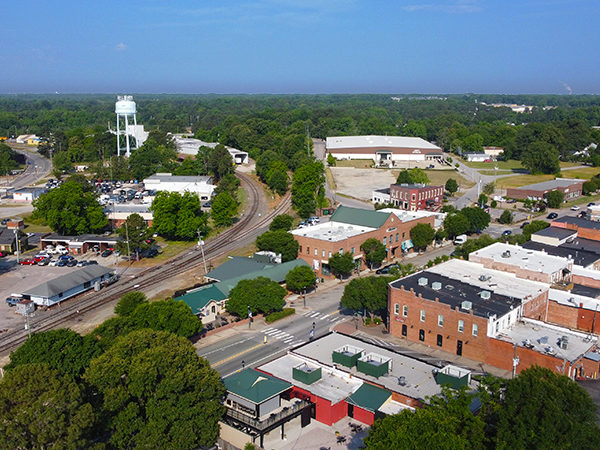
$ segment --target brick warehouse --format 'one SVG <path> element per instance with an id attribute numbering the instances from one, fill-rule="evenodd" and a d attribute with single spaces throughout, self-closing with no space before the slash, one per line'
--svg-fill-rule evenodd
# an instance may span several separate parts
<path id="1" fill-rule="evenodd" d="M 390 283 L 388 299 L 390 333 L 395 336 L 488 364 L 506 370 L 520 371 L 535 364 L 572 376 L 590 376 L 598 372 L 598 363 L 582 355 L 595 349 L 597 338 L 561 327 L 546 324 L 548 304 L 548 284 L 518 278 L 514 275 L 486 268 L 473 262 L 453 260 Z"/>
<path id="2" fill-rule="evenodd" d="M 525 199 L 529 198 L 535 200 L 542 200 L 549 192 L 557 190 L 563 192 L 565 201 L 572 200 L 581 196 L 583 188 L 583 183 L 587 180 L 577 179 L 573 179 L 557 178 L 558 179 L 533 184 L 516 188 L 507 188 L 506 192 L 506 196 L 510 198 L 521 199 Z"/>
<path id="3" fill-rule="evenodd" d="M 435 215 L 412 214 L 406 211 L 386 212 L 366 210 L 341 206 L 331 217 L 329 222 L 290 231 L 299 244 L 299 252 L 298 257 L 306 261 L 320 276 L 330 276 L 328 262 L 330 257 L 335 253 L 351 252 L 358 266 L 364 268 L 363 254 L 359 247 L 369 238 L 375 238 L 385 245 L 387 253 L 386 260 L 390 261 L 401 256 L 413 246 L 410 237 L 410 229 L 419 223 L 427 223 L 434 227 Z"/>
<path id="4" fill-rule="evenodd" d="M 576 231 L 579 238 L 592 240 L 595 241 L 600 241 L 600 222 L 570 216 L 566 216 L 554 220 L 551 222 L 551 226 Z"/>
<path id="5" fill-rule="evenodd" d="M 411 211 L 422 210 L 430 210 L 434 211 L 440 208 L 443 200 L 444 186 L 428 186 L 421 184 L 392 184 L 390 187 L 390 201 L 396 206 L 402 209 Z"/>

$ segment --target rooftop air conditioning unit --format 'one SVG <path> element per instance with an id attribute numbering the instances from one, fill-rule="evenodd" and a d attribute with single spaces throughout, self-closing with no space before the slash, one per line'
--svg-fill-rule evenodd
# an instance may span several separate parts
<path id="1" fill-rule="evenodd" d="M 501 256 L 504 258 L 509 258 L 511 255 L 510 250 L 505 250 L 507 251 L 503 252 Z"/>
<path id="2" fill-rule="evenodd" d="M 440 282 L 433 282 L 431 286 L 433 290 L 441 290 L 442 286 L 442 283 Z"/>
<path id="3" fill-rule="evenodd" d="M 428 282 L 428 279 L 425 277 L 420 277 L 418 280 L 418 285 L 421 286 L 427 286 Z"/>
<path id="4" fill-rule="evenodd" d="M 406 386 L 406 377 L 404 376 L 399 376 L 398 379 L 398 384 L 401 386 Z"/>
<path id="5" fill-rule="evenodd" d="M 461 309 L 466 310 L 468 311 L 472 309 L 472 302 L 468 301 L 463 301 L 461 305 Z"/>
<path id="6" fill-rule="evenodd" d="M 489 291 L 483 290 L 485 291 L 481 291 L 480 296 L 482 299 L 487 300 L 491 298 L 491 292 Z"/>

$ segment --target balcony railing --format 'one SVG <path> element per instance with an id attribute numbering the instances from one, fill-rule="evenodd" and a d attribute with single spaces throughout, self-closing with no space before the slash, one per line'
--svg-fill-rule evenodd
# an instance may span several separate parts
<path id="1" fill-rule="evenodd" d="M 275 424 L 283 421 L 289 417 L 297 413 L 307 407 L 311 405 L 311 401 L 302 400 L 298 400 L 290 406 L 285 407 L 279 412 L 271 414 L 270 416 L 262 420 L 257 419 L 235 410 L 228 407 L 226 410 L 226 415 L 257 430 L 261 431 Z"/>

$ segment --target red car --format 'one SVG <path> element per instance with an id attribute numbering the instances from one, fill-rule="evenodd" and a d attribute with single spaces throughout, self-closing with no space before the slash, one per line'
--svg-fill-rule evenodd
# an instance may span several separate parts
<path id="1" fill-rule="evenodd" d="M 46 256 L 36 256 L 32 259 L 36 262 L 39 262 L 47 258 Z"/>
<path id="2" fill-rule="evenodd" d="M 36 263 L 36 261 L 32 259 L 27 259 L 29 260 L 23 260 L 19 261 L 19 264 L 22 265 L 35 265 Z"/>

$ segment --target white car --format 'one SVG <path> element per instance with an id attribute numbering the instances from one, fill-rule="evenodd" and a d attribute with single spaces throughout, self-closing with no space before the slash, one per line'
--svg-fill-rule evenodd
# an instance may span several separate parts
<path id="1" fill-rule="evenodd" d="M 570 208 L 573 211 L 577 211 L 581 208 L 580 207 L 575 205 Z"/>
<path id="2" fill-rule="evenodd" d="M 47 264 L 50 266 L 56 266 L 58 262 L 58 260 L 57 259 L 53 259 Z"/>

